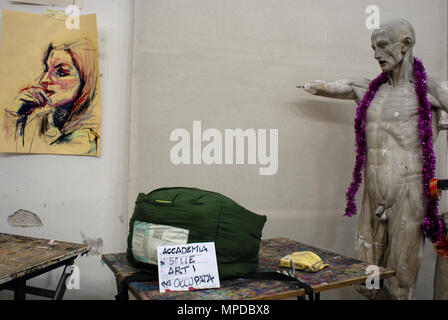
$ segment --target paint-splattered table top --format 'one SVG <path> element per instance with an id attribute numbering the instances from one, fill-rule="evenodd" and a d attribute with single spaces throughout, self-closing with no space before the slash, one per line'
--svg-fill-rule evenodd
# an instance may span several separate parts
<path id="1" fill-rule="evenodd" d="M 366 271 L 368 264 L 324 250 L 306 245 L 299 242 L 283 238 L 262 240 L 259 253 L 259 264 L 257 272 L 280 272 L 289 270 L 278 266 L 281 258 L 291 253 L 301 251 L 312 251 L 321 257 L 324 263 L 331 265 L 316 273 L 295 270 L 295 275 L 297 279 L 311 286 L 316 293 L 326 290 L 343 287 L 348 285 L 365 283 L 367 279 Z M 265 280 L 241 279 L 221 280 L 221 288 L 183 292 L 160 293 L 158 282 L 132 282 L 129 286 L 129 290 L 137 299 L 144 300 L 245 300 L 282 299 L 304 296 L 306 292 L 293 282 Z M 125 277 L 139 271 L 128 263 L 125 252 L 118 254 L 107 254 L 102 256 L 103 260 L 113 272 L 119 284 Z M 380 278 L 384 279 L 394 275 L 394 271 L 380 268 Z"/>
<path id="2" fill-rule="evenodd" d="M 129 284 L 129 290 L 138 300 L 225 300 L 276 299 L 284 299 L 292 297 L 299 297 L 305 295 L 305 291 L 292 282 L 288 283 L 281 281 L 242 279 L 220 280 L 220 289 L 213 289 L 182 292 L 172 292 L 160 294 L 158 282 L 154 281 L 150 282 L 133 282 Z M 102 256 L 102 259 L 114 273 L 118 283 L 128 276 L 140 271 L 130 265 L 126 257 L 126 253 L 120 253 L 118 254 L 106 254 Z"/>
<path id="3" fill-rule="evenodd" d="M 90 245 L 78 244 L 60 241 L 56 241 L 53 247 L 48 243 L 51 240 L 0 233 L 0 284 L 6 283 L 13 280 L 34 272 L 34 271 L 43 269 L 85 253 L 90 252 Z"/>
<path id="4" fill-rule="evenodd" d="M 259 263 L 257 272 L 280 271 L 285 270 L 279 266 L 279 260 L 283 257 L 294 252 L 307 251 L 311 251 L 318 255 L 322 260 L 324 264 L 330 265 L 317 273 L 295 270 L 295 277 L 302 282 L 307 284 L 312 287 L 313 291 L 317 293 L 326 290 L 344 287 L 349 285 L 358 284 L 364 284 L 369 276 L 366 272 L 369 264 L 360 261 L 349 257 L 344 256 L 322 249 L 314 247 L 295 241 L 284 238 L 277 239 L 262 240 L 259 253 Z M 394 271 L 379 267 L 379 273 L 380 279 L 385 279 L 395 275 Z"/>

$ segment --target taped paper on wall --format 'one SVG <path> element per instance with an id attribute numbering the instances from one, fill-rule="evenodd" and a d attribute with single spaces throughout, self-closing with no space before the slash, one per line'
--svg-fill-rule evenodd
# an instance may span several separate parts
<path id="1" fill-rule="evenodd" d="M 56 19 L 51 16 L 2 10 L 2 29 L 0 55 L 0 152 L 13 153 L 31 153 L 99 156 L 100 128 L 100 93 L 98 63 L 96 14 L 79 16 L 79 28 L 68 28 L 66 20 Z"/>
<path id="2" fill-rule="evenodd" d="M 82 8 L 83 4 L 83 0 L 12 0 L 12 2 L 18 3 L 22 3 L 38 5 L 44 5 L 61 7 L 65 7 L 71 5 L 75 5 L 79 7 L 80 8 Z"/>

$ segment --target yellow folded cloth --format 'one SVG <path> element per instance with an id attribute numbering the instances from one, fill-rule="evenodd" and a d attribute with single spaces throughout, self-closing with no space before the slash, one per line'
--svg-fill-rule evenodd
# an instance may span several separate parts
<path id="1" fill-rule="evenodd" d="M 306 251 L 302 252 L 295 252 L 284 257 L 280 261 L 280 266 L 290 268 L 292 259 L 295 269 L 308 271 L 315 272 L 319 271 L 330 265 L 328 264 L 323 264 L 322 260 L 319 256 L 314 253 L 310 251 Z"/>

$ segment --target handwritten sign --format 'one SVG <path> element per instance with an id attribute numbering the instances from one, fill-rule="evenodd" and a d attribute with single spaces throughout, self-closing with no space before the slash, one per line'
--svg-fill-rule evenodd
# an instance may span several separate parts
<path id="1" fill-rule="evenodd" d="M 200 289 L 219 288 L 220 284 L 216 256 L 215 246 L 213 242 L 206 243 L 194 243 L 182 245 L 166 246 L 157 246 L 158 262 L 159 284 L 159 289 L 161 293 L 173 291 L 187 291 Z"/>

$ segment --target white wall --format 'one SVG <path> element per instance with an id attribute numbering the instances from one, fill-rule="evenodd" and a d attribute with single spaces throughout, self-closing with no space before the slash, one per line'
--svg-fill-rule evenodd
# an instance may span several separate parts
<path id="1" fill-rule="evenodd" d="M 132 0 L 85 0 L 81 14 L 97 13 L 102 100 L 102 129 L 101 158 L 63 156 L 37 155 L 0 155 L 0 232 L 11 233 L 82 243 L 81 231 L 86 237 L 104 240 L 103 253 L 122 252 L 126 249 L 127 209 L 128 142 L 129 119 L 131 46 L 132 46 Z M 80 267 L 81 277 L 81 291 L 67 291 L 66 299 L 112 299 L 116 293 L 114 278 L 111 271 L 101 263 L 99 254 L 76 259 L 76 265 Z M 7 216 L 19 209 L 24 209 L 40 214 L 44 220 L 44 227 L 37 229 L 15 229 L 7 225 Z M 61 270 L 57 270 L 48 275 L 43 275 L 31 284 L 55 289 Z M 24 5 L 12 5 L 9 1 L 0 0 L 0 8 L 40 13 L 48 7 Z M 12 296 L 7 292 L 0 292 L 0 298 Z"/>
<path id="2" fill-rule="evenodd" d="M 382 20 L 404 18 L 411 21 L 417 33 L 415 55 L 423 60 L 429 74 L 440 79 L 446 78 L 446 1 L 438 0 L 427 1 L 313 0 L 228 0 L 137 0 L 135 14 L 135 43 L 133 75 L 133 107 L 131 111 L 130 162 L 130 210 L 137 193 L 168 186 L 190 186 L 221 192 L 251 210 L 268 216 L 264 238 L 283 236 L 353 256 L 356 217 L 352 219 L 342 217 L 345 205 L 345 191 L 350 181 L 355 157 L 353 125 L 355 103 L 350 101 L 340 101 L 310 96 L 295 87 L 313 79 L 329 80 L 357 77 L 373 78 L 380 72 L 370 46 L 371 31 L 365 27 L 365 7 L 374 4 L 379 6 Z M 192 123 L 201 119 L 203 129 L 214 128 L 222 132 L 226 129 L 279 129 L 279 170 L 275 176 L 259 176 L 257 165 L 172 165 L 169 152 L 174 145 L 169 139 L 172 130 L 183 128 L 192 133 Z M 417 297 L 431 299 L 434 262 L 431 246 L 427 244 Z M 323 297 L 346 298 L 361 298 L 348 289 Z"/>

